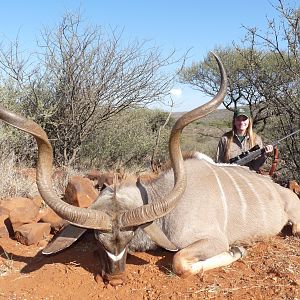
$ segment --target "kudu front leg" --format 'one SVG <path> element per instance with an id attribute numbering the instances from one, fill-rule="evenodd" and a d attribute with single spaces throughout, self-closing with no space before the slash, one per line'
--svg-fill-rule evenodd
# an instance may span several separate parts
<path id="1" fill-rule="evenodd" d="M 292 232 L 294 236 L 300 237 L 300 202 L 298 197 L 296 194 L 289 190 L 284 190 L 284 192 L 288 194 L 283 194 L 282 196 L 284 200 L 285 198 L 285 211 L 288 217 L 289 222 L 293 223 L 292 224 Z"/>
<path id="2" fill-rule="evenodd" d="M 200 240 L 185 248 L 181 250 L 174 255 L 173 262 L 173 269 L 175 273 L 179 276 L 184 278 L 193 275 L 204 272 L 211 269 L 228 265 L 241 258 L 246 252 L 244 248 L 240 247 L 232 247 L 229 251 L 229 246 L 224 243 L 220 241 L 212 240 Z"/>
<path id="3" fill-rule="evenodd" d="M 300 223 L 295 223 L 293 224 L 292 225 L 292 232 L 294 236 L 299 237 L 300 237 Z"/>

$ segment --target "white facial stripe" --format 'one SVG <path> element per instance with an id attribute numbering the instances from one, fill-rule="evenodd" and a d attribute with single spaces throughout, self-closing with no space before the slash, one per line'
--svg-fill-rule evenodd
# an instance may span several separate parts
<path id="1" fill-rule="evenodd" d="M 125 247 L 124 250 L 116 256 L 113 254 L 107 251 L 106 252 L 109 257 L 114 261 L 119 261 L 123 256 L 125 252 Z"/>

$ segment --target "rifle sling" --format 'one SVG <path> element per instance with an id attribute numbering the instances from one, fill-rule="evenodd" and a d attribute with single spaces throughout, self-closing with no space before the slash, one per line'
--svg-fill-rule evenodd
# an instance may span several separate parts
<path id="1" fill-rule="evenodd" d="M 279 151 L 278 146 L 275 146 L 274 149 L 274 153 L 272 165 L 269 172 L 269 176 L 272 176 L 276 168 L 279 158 Z"/>

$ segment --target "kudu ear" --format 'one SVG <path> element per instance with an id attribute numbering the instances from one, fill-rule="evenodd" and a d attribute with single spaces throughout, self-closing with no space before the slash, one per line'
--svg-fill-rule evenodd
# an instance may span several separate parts
<path id="1" fill-rule="evenodd" d="M 83 235 L 87 230 L 87 229 L 74 226 L 70 224 L 67 224 L 61 231 L 57 233 L 52 241 L 43 249 L 42 254 L 47 255 L 49 255 L 57 253 L 69 247 Z"/>
<path id="2" fill-rule="evenodd" d="M 148 235 L 155 244 L 167 250 L 172 251 L 178 251 L 178 248 L 172 243 L 158 226 L 154 223 L 149 223 L 151 224 L 145 224 L 140 227 L 148 234 Z"/>

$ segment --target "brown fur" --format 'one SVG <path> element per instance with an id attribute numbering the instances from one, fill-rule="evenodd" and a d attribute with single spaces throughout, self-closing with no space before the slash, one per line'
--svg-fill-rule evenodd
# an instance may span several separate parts
<path id="1" fill-rule="evenodd" d="M 290 189 L 299 196 L 300 196 L 300 185 L 294 180 L 292 181 L 290 181 L 289 184 L 289 189 Z"/>
<path id="2" fill-rule="evenodd" d="M 159 174 L 155 172 L 142 172 L 144 173 L 136 174 L 125 174 L 121 182 L 121 186 L 129 186 L 134 184 L 139 181 L 144 182 L 142 183 L 147 183 L 152 181 L 159 177 Z"/>
<path id="3" fill-rule="evenodd" d="M 93 181 L 96 188 L 100 191 L 102 191 L 105 187 L 113 185 L 115 176 L 117 176 L 118 180 L 121 181 L 124 179 L 125 173 L 123 169 L 118 170 L 118 172 L 110 171 L 109 171 L 102 173 L 96 170 L 90 171 L 85 177 Z"/>

